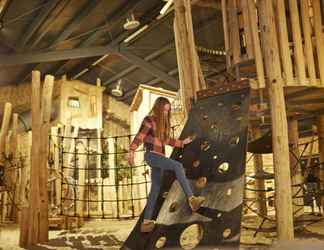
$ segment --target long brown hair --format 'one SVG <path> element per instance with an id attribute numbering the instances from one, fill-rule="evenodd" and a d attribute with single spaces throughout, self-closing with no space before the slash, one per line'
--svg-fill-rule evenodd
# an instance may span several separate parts
<path id="1" fill-rule="evenodd" d="M 169 111 L 167 117 L 164 113 L 164 106 L 168 104 L 169 104 L 171 108 L 171 105 L 168 99 L 164 97 L 158 97 L 155 102 L 150 112 L 150 115 L 155 117 L 156 121 L 156 127 L 157 125 L 156 131 L 157 135 L 156 135 L 162 142 L 169 138 L 170 134 L 170 118 L 171 110 Z"/>

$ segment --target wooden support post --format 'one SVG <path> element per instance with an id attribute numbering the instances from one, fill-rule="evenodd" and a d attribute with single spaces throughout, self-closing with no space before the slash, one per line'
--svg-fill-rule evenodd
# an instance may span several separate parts
<path id="1" fill-rule="evenodd" d="M 40 108 L 40 71 L 32 71 L 32 94 L 31 98 L 32 112 L 32 147 L 31 160 L 30 183 L 30 187 L 29 206 L 28 211 L 27 226 L 26 231 L 21 232 L 22 235 L 27 234 L 27 241 L 21 247 L 28 247 L 39 242 L 40 211 L 39 188 L 39 174 L 41 162 L 40 155 L 40 150 L 41 140 L 39 132 L 41 131 Z M 24 239 L 26 238 L 22 236 Z"/>
<path id="2" fill-rule="evenodd" d="M 260 45 L 260 41 L 258 29 L 258 23 L 256 11 L 256 7 L 254 1 L 247 1 L 249 15 L 249 19 L 251 28 L 252 40 L 254 51 L 256 68 L 257 74 L 258 84 L 258 88 L 265 88 L 265 84 L 264 65 L 262 55 L 261 47 Z"/>
<path id="3" fill-rule="evenodd" d="M 304 203 L 303 194 L 303 178 L 301 170 L 301 167 L 298 160 L 299 156 L 298 142 L 299 138 L 298 129 L 298 122 L 296 119 L 292 119 L 288 121 L 288 134 L 290 149 L 290 166 L 291 170 L 292 186 L 293 204 L 295 204 L 293 207 L 293 213 L 296 218 L 302 215 L 303 215 L 304 211 L 303 207 Z M 296 198 L 299 197 L 301 198 Z"/>
<path id="4" fill-rule="evenodd" d="M 205 82 L 202 76 L 202 73 L 195 46 L 193 30 L 191 11 L 191 7 L 190 0 L 178 0 L 174 2 L 175 14 L 174 25 L 175 39 L 179 72 L 180 85 L 181 95 L 182 100 L 187 114 L 191 107 L 191 101 L 196 99 L 196 92 L 199 90 L 207 87 Z"/>
<path id="5" fill-rule="evenodd" d="M 240 2 L 241 6 L 241 10 L 243 17 L 244 27 L 243 25 L 244 31 L 244 35 L 246 43 L 247 59 L 254 59 L 254 51 L 252 39 L 252 32 L 249 19 L 248 0 L 241 0 Z"/>
<path id="6" fill-rule="evenodd" d="M 321 13 L 321 9 L 320 0 L 313 0 L 312 2 L 313 6 L 314 18 L 314 26 L 316 43 L 319 71 L 320 75 L 321 85 L 324 86 L 324 45 L 323 38 L 324 40 L 323 27 Z"/>
<path id="7" fill-rule="evenodd" d="M 19 145 L 20 147 L 20 152 L 22 152 L 26 156 L 25 161 L 24 167 L 21 169 L 21 173 L 20 192 L 19 190 L 21 206 L 20 204 L 20 206 L 21 210 L 19 218 L 20 224 L 20 233 L 19 246 L 26 246 L 28 241 L 28 226 L 29 228 L 28 221 L 29 216 L 28 214 L 29 210 L 28 208 L 29 204 L 30 188 L 30 181 L 31 159 L 32 137 L 32 133 L 30 130 L 27 135 L 26 143 L 23 148 L 23 145 Z"/>
<path id="8" fill-rule="evenodd" d="M 277 231 L 279 240 L 289 240 L 294 238 L 292 210 L 291 183 L 290 177 L 289 154 L 288 140 L 287 121 L 283 88 L 283 81 L 281 77 L 281 72 L 280 61 L 278 51 L 279 52 L 276 28 L 274 18 L 273 4 L 272 0 L 264 0 L 262 1 L 258 1 L 259 18 L 260 22 L 262 47 L 265 61 L 265 67 L 267 75 L 267 86 L 269 95 L 270 103 L 272 126 L 272 137 L 274 161 L 276 197 L 276 205 Z"/>
<path id="9" fill-rule="evenodd" d="M 289 45 L 287 26 L 286 14 L 285 1 L 279 0 L 275 0 L 276 14 L 279 42 L 280 53 L 282 62 L 283 69 L 285 82 L 284 84 L 287 85 L 292 84 L 294 80 L 293 79 L 293 72 L 291 56 Z"/>
<path id="10" fill-rule="evenodd" d="M 291 18 L 292 30 L 293 39 L 294 47 L 294 55 L 295 59 L 294 63 L 296 64 L 298 80 L 298 84 L 301 85 L 305 85 L 306 80 L 305 65 L 304 55 L 303 48 L 301 33 L 300 20 L 298 8 L 296 0 L 289 0 L 290 14 Z"/>
<path id="11" fill-rule="evenodd" d="M 102 163 L 101 158 L 102 154 L 101 139 L 102 138 L 101 133 L 101 127 L 98 127 L 97 130 L 97 155 L 96 160 L 97 176 L 97 180 L 100 180 L 100 184 L 102 180 Z M 99 216 L 103 214 L 102 205 L 102 199 L 103 201 L 102 192 L 102 187 L 99 183 L 97 186 L 98 190 L 98 214 Z"/>
<path id="12" fill-rule="evenodd" d="M 12 106 L 10 103 L 6 103 L 4 109 L 0 133 L 0 167 L 4 167 L 5 163 L 5 155 L 4 157 L 5 151 L 5 145 L 6 137 L 8 132 L 11 114 L 12 110 Z"/>
<path id="13" fill-rule="evenodd" d="M 256 192 L 257 206 L 258 213 L 263 216 L 267 216 L 266 194 L 266 193 L 261 191 L 262 192 Z M 262 154 L 255 154 L 254 157 L 254 165 L 255 175 L 257 175 L 263 172 L 263 163 Z M 260 179 L 256 178 L 255 181 L 255 189 L 258 190 L 265 190 L 265 186 L 264 179 Z M 256 139 L 261 137 L 261 132 L 260 128 L 255 126 L 256 127 L 252 127 L 252 136 L 255 140 Z"/>
<path id="14" fill-rule="evenodd" d="M 54 77 L 50 75 L 46 75 L 44 85 L 42 90 L 41 111 L 41 125 L 40 158 L 39 179 L 39 185 L 40 209 L 40 230 L 39 241 L 44 242 L 48 241 L 48 186 L 48 160 L 49 140 L 50 122 L 52 102 L 52 96 L 54 84 Z"/>
<path id="15" fill-rule="evenodd" d="M 42 92 L 42 101 L 40 95 L 41 91 L 40 80 L 40 71 L 33 71 L 32 74 L 32 132 L 32 150 L 30 178 L 30 193 L 29 200 L 28 217 L 26 220 L 28 227 L 21 227 L 20 244 L 23 247 L 28 247 L 36 243 L 48 241 L 48 187 L 47 189 L 48 175 L 47 163 L 48 157 L 48 134 L 50 123 L 51 107 L 54 78 L 48 75 L 45 77 L 45 81 Z"/>
<path id="16" fill-rule="evenodd" d="M 231 65 L 230 53 L 229 48 L 229 37 L 228 22 L 227 5 L 227 1 L 225 0 L 221 0 L 221 4 L 223 23 L 224 36 L 224 40 L 226 55 L 226 63 L 227 69 L 228 71 Z"/>
<path id="17" fill-rule="evenodd" d="M 56 177 L 54 186 L 55 194 L 55 202 L 53 201 L 55 205 L 55 206 L 59 207 L 61 203 L 61 181 L 59 177 L 61 177 L 61 173 L 62 169 L 60 169 L 60 164 L 59 160 L 60 148 L 61 147 L 60 142 L 58 127 L 52 127 L 51 130 L 51 139 L 53 146 L 53 151 L 54 169 Z"/>
<path id="18" fill-rule="evenodd" d="M 302 0 L 300 1 L 301 7 L 300 5 L 301 10 L 302 22 L 303 26 L 303 30 L 305 45 L 305 51 L 307 66 L 309 76 L 311 84 L 312 85 L 314 85 L 316 81 L 316 76 L 314 58 L 313 48 L 312 39 L 312 33 L 310 19 L 309 12 L 310 14 L 309 4 L 309 0 Z"/>
<path id="19" fill-rule="evenodd" d="M 229 34 L 230 40 L 230 54 L 231 62 L 232 66 L 239 63 L 241 58 L 241 51 L 240 38 L 239 29 L 238 14 L 238 10 L 236 0 L 228 0 L 227 2 L 228 14 L 229 12 L 228 19 Z"/>
<path id="20" fill-rule="evenodd" d="M 76 145 L 79 154 L 78 157 L 79 158 L 78 162 L 78 166 L 76 166 L 76 169 L 78 169 L 78 184 L 76 192 L 77 192 L 76 211 L 77 215 L 81 217 L 85 216 L 84 215 L 84 207 L 85 201 L 84 203 L 85 197 L 85 189 L 86 181 L 85 183 L 86 178 L 87 158 L 87 151 L 86 147 L 87 143 L 85 139 L 83 139 Z"/>
<path id="21" fill-rule="evenodd" d="M 15 113 L 13 115 L 12 132 L 10 152 L 12 156 L 12 165 L 15 167 L 11 170 L 10 177 L 10 181 L 13 186 L 13 193 L 12 202 L 14 203 L 12 207 L 11 213 L 11 217 L 14 218 L 14 222 L 18 222 L 18 215 L 17 204 L 19 204 L 18 187 L 19 187 L 18 176 L 19 168 L 17 168 L 18 164 L 18 135 L 17 131 L 18 125 L 18 115 L 19 114 Z"/>
<path id="22" fill-rule="evenodd" d="M 318 116 L 316 121 L 317 125 L 318 141 L 318 149 L 320 158 L 320 162 L 323 163 L 324 161 L 324 115 L 319 115 L 321 116 Z M 324 180 L 324 169 L 322 166 L 320 169 L 319 177 L 321 181 L 321 190 L 324 190 L 324 184 L 323 186 Z M 321 204 L 323 208 L 324 206 L 324 199 L 322 196 L 321 200 Z"/>

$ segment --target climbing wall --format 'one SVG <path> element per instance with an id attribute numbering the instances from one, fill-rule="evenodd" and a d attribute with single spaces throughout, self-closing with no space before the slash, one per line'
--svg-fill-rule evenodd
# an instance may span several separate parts
<path id="1" fill-rule="evenodd" d="M 155 210 L 155 217 L 157 225 L 152 233 L 140 233 L 139 228 L 143 214 L 123 246 L 123 250 L 129 249 L 133 250 L 150 249 L 207 249 L 213 250 L 234 249 L 239 249 L 240 231 L 244 184 L 245 160 L 246 156 L 249 100 L 249 89 L 246 81 L 225 84 L 213 89 L 209 89 L 198 93 L 198 100 L 190 112 L 189 118 L 180 137 L 194 136 L 194 141 L 183 149 L 175 149 L 170 157 L 182 162 L 195 195 L 205 196 L 206 200 L 196 214 L 192 213 L 180 186 L 172 172 L 164 172 L 163 184 Z"/>

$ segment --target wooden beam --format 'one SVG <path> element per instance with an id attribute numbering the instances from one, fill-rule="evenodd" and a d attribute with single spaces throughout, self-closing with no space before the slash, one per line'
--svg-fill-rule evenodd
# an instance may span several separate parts
<path id="1" fill-rule="evenodd" d="M 307 0 L 302 0 L 300 1 L 301 7 L 300 5 L 301 12 L 303 29 L 305 44 L 305 51 L 307 66 L 309 77 L 311 82 L 315 82 L 316 78 L 316 73 L 315 68 L 314 57 L 312 39 L 312 30 L 309 13 L 310 13 L 309 5 L 309 1 Z"/>
<path id="2" fill-rule="evenodd" d="M 300 20 L 298 8 L 296 0 L 289 0 L 290 13 L 291 19 L 292 32 L 294 47 L 294 55 L 295 59 L 294 63 L 296 64 L 297 71 L 297 75 L 299 82 L 300 85 L 304 85 L 306 80 L 306 74 L 305 69 L 306 71 L 304 56 L 302 39 L 301 34 Z M 322 42 L 323 44 L 323 39 Z"/>
<path id="3" fill-rule="evenodd" d="M 28 227 L 27 232 L 21 232 L 21 235 L 27 234 L 27 242 L 24 242 L 23 246 L 28 247 L 34 244 L 39 243 L 39 237 L 40 233 L 39 229 L 40 221 L 40 211 L 39 188 L 39 173 L 41 161 L 40 156 L 40 147 L 41 139 L 39 135 L 39 131 L 41 131 L 40 108 L 40 71 L 32 71 L 32 97 L 31 95 L 32 103 L 32 148 L 31 159 L 30 184 L 28 218 Z"/>
<path id="4" fill-rule="evenodd" d="M 283 81 L 281 77 L 281 69 L 280 64 L 279 51 L 273 6 L 273 0 L 264 0 L 262 1 L 258 1 L 258 11 L 261 30 L 261 39 L 266 71 L 268 77 L 267 82 L 267 87 L 269 95 L 271 115 L 272 125 L 272 137 L 274 161 L 275 182 L 276 194 L 276 206 L 277 230 L 278 240 L 290 240 L 294 238 L 294 232 L 292 212 L 291 179 L 290 178 L 289 153 L 288 140 L 287 119 L 283 88 Z"/>
<path id="5" fill-rule="evenodd" d="M 322 114 L 323 115 L 319 115 L 316 119 L 317 132 L 318 138 L 318 150 L 319 154 L 320 162 L 324 162 L 324 115 Z M 319 178 L 321 182 L 320 187 L 322 191 L 324 188 L 324 170 L 321 166 L 319 174 Z M 324 199 L 321 199 L 321 205 L 323 208 L 324 204 Z"/>
<path id="6" fill-rule="evenodd" d="M 8 55 L 0 55 L 0 67 L 18 65 L 34 63 L 49 62 L 70 59 L 84 58 L 104 55 L 110 53 L 115 52 L 108 46 L 95 46 L 88 48 L 80 48 L 60 50 L 55 51 L 43 52 L 34 52 L 20 53 Z"/>
<path id="7" fill-rule="evenodd" d="M 0 134 L 0 167 L 4 167 L 4 163 L 5 145 L 6 137 L 8 132 L 10 121 L 11 114 L 12 110 L 12 106 L 11 103 L 6 103 L 4 109 L 4 111 L 2 119 Z"/>
<path id="8" fill-rule="evenodd" d="M 39 179 L 39 185 L 40 211 L 40 223 L 39 228 L 40 232 L 39 239 L 40 242 L 44 242 L 48 241 L 48 232 L 49 228 L 48 215 L 48 187 L 47 189 L 48 181 L 48 149 L 49 139 L 48 139 L 50 127 L 50 121 L 52 102 L 52 98 L 54 83 L 54 77 L 50 75 L 46 75 L 44 85 L 42 91 L 42 95 L 40 115 L 41 126 L 40 135 L 41 133 L 40 148 L 40 156 Z"/>
<path id="9" fill-rule="evenodd" d="M 48 2 L 50 3 L 47 6 L 46 4 L 46 8 L 42 8 L 37 16 L 33 18 L 32 22 L 28 25 L 28 29 L 26 29 L 22 36 L 21 36 L 18 47 L 20 48 L 24 48 L 34 34 L 39 28 L 43 23 L 48 16 L 56 7 L 61 1 L 62 0 L 53 0 Z"/>
<path id="10" fill-rule="evenodd" d="M 295 218 L 299 217 L 299 216 L 303 215 L 304 211 L 303 206 L 304 206 L 303 193 L 304 195 L 303 188 L 304 179 L 302 175 L 301 166 L 298 159 L 299 155 L 299 147 L 298 149 L 299 140 L 298 121 L 295 119 L 290 119 L 288 122 L 288 135 L 290 150 L 289 158 L 291 171 L 291 177 L 293 188 L 292 186 L 293 204 L 293 214 Z"/>
<path id="11" fill-rule="evenodd" d="M 146 0 L 137 1 L 139 0 L 128 0 L 126 6 L 121 6 L 118 10 L 108 17 L 107 18 L 102 24 L 97 27 L 95 32 L 91 33 L 88 37 L 79 43 L 77 47 L 81 48 L 90 46 L 98 37 L 103 32 L 108 32 L 117 24 L 126 19 L 126 17 L 133 8 L 138 4 L 140 4 Z M 119 42 L 123 40 L 128 36 L 128 32 L 124 31 L 111 41 L 109 43 L 112 47 L 116 46 Z M 68 61 L 68 60 L 64 62 L 54 71 L 56 72 L 52 72 L 55 76 L 61 73 Z M 98 59 L 94 59 L 94 61 L 96 60 Z"/>
<path id="12" fill-rule="evenodd" d="M 105 86 L 108 85 L 118 80 L 128 74 L 137 69 L 138 67 L 137 65 L 133 65 L 120 72 L 111 78 L 107 80 L 102 83 L 104 87 Z M 153 60 L 160 56 L 166 52 L 174 48 L 174 44 L 173 43 L 169 43 L 164 46 L 151 54 L 145 57 L 144 60 L 148 62 L 148 61 Z"/>
<path id="13" fill-rule="evenodd" d="M 266 195 L 264 192 L 256 192 L 256 199 L 257 209 L 260 215 L 265 216 L 267 216 L 267 212 Z M 262 154 L 254 154 L 253 158 L 254 162 L 254 169 L 255 175 L 262 174 L 264 170 L 263 169 L 263 163 Z M 260 127 L 252 126 L 251 130 L 253 139 L 255 140 L 261 137 L 261 131 Z M 256 178 L 255 181 L 255 189 L 258 190 L 265 190 L 265 184 L 264 179 L 260 179 Z"/>
<path id="14" fill-rule="evenodd" d="M 119 98 L 118 99 L 118 100 L 123 101 L 127 100 L 137 91 L 138 87 L 139 86 L 137 86 L 133 88 L 126 93 L 125 93 L 123 97 Z M 145 83 L 142 84 L 152 86 L 162 81 L 158 78 L 155 78 Z M 167 74 L 173 76 L 177 74 L 178 72 L 178 68 L 174 68 L 174 69 L 168 72 Z"/>
<path id="15" fill-rule="evenodd" d="M 278 25 L 279 23 L 278 28 L 279 46 L 280 50 L 283 69 L 285 76 L 286 84 L 288 85 L 293 82 L 293 73 L 291 57 L 289 44 L 287 27 L 286 12 L 285 1 L 280 0 L 276 0 L 275 2 L 276 12 L 276 18 Z"/>
<path id="16" fill-rule="evenodd" d="M 258 23 L 255 3 L 252 1 L 247 1 L 249 16 L 249 18 L 251 29 L 252 40 L 255 58 L 256 69 L 257 73 L 258 87 L 261 88 L 265 88 L 265 79 L 264 66 L 261 48 L 261 44 L 260 41 Z"/>
<path id="17" fill-rule="evenodd" d="M 130 12 L 126 10 L 130 10 L 136 5 L 146 0 L 137 1 L 133 0 L 128 2 L 128 4 L 123 10 L 123 15 L 118 14 L 114 14 L 111 19 L 105 21 L 105 23 L 102 27 L 98 27 L 96 32 L 92 33 L 89 37 L 78 45 L 78 47 L 85 47 L 91 43 L 97 36 L 101 34 L 101 31 L 105 30 L 106 31 L 111 29 L 116 26 L 110 24 L 112 23 L 116 24 L 120 22 L 121 20 L 125 19 L 125 15 L 126 15 Z M 27 67 L 17 78 L 17 83 L 24 81 L 28 76 L 33 69 L 38 66 L 34 64 Z M 109 45 L 112 47 L 116 46 L 117 44 L 128 36 L 128 33 L 125 31 L 116 38 L 109 42 Z M 61 72 L 64 68 L 67 61 L 64 61 L 54 72 L 50 72 L 55 75 Z M 53 61 L 61 60 L 65 60 L 77 58 L 85 58 L 83 57 L 64 57 L 55 59 Z M 152 27 L 161 22 L 161 20 L 155 20 L 150 27 Z M 100 56 L 105 54 L 99 53 L 100 54 L 94 54 L 85 57 Z M 37 40 L 33 42 L 32 47 L 38 42 Z M 89 65 L 84 67 L 85 68 L 91 66 L 91 62 Z M 148 14 L 152 16 L 152 13 Z M 38 61 L 41 62 L 45 62 L 46 58 L 45 61 Z M 152 19 L 146 18 L 150 20 Z"/>
<path id="18" fill-rule="evenodd" d="M 121 56 L 126 60 L 135 65 L 136 65 L 147 72 L 158 78 L 162 80 L 168 85 L 173 88 L 177 88 L 178 84 L 178 81 L 174 78 L 170 76 L 165 72 L 157 68 L 153 65 L 141 58 L 136 55 L 130 51 L 125 49 L 123 50 L 117 50 L 113 49 L 113 52 L 117 53 Z"/>
<path id="19" fill-rule="evenodd" d="M 63 30 L 55 39 L 50 42 L 50 46 L 54 46 L 65 40 L 67 38 L 77 29 L 84 20 L 98 4 L 101 1 L 99 0 L 92 0 L 90 1 L 89 1 L 82 7 L 80 12 L 65 26 Z"/>
<path id="20" fill-rule="evenodd" d="M 314 26 L 316 43 L 317 55 L 319 72 L 320 76 L 321 84 L 321 86 L 324 86 L 324 46 L 323 37 L 324 39 L 323 31 L 323 27 L 321 12 L 321 8 L 320 1 L 318 0 L 313 0 L 312 2 L 313 6 L 314 18 L 313 16 L 314 22 Z M 324 12 L 322 12 L 323 16 Z"/>

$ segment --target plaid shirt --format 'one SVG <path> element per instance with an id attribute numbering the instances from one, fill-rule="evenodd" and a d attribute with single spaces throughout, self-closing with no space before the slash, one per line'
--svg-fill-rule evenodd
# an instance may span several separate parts
<path id="1" fill-rule="evenodd" d="M 146 116 L 144 119 L 138 132 L 133 140 L 130 145 L 130 151 L 135 151 L 140 145 L 140 144 L 144 142 L 144 147 L 146 151 L 150 151 L 163 155 L 165 155 L 165 145 L 169 145 L 175 147 L 183 147 L 183 142 L 180 140 L 169 138 L 163 143 L 156 135 L 156 123 L 153 116 Z"/>

